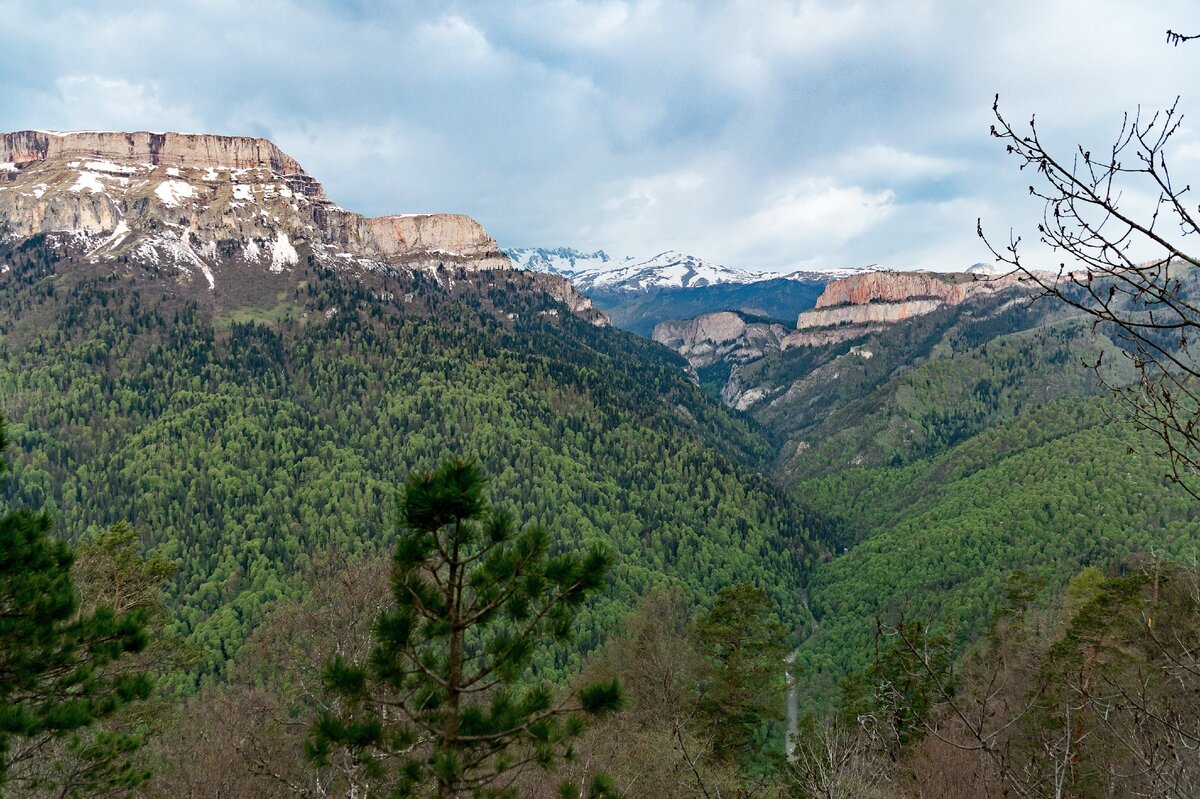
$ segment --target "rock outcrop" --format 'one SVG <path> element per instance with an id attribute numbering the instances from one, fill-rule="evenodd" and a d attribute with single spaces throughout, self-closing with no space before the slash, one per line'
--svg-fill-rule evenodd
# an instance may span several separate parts
<path id="1" fill-rule="evenodd" d="M 374 245 L 383 256 L 402 255 L 414 251 L 437 253 L 442 252 L 463 257 L 495 257 L 499 251 L 496 241 L 488 235 L 480 224 L 468 216 L 459 214 L 408 214 L 368 219 L 367 226 Z"/>
<path id="2" fill-rule="evenodd" d="M 835 281 L 826 286 L 814 309 L 798 314 L 795 333 L 785 338 L 783 347 L 836 342 L 859 336 L 880 325 L 887 325 L 932 312 L 940 308 L 957 306 L 974 299 L 991 296 L 1020 287 L 1024 276 L 1014 274 L 992 277 L 972 273 L 873 272 L 853 276 Z"/>
<path id="3" fill-rule="evenodd" d="M 902 302 L 919 299 L 934 299 L 945 305 L 957 305 L 982 292 L 995 292 L 1015 285 L 1018 279 L 1016 274 L 992 278 L 971 273 L 889 272 L 870 272 L 841 279 L 828 284 L 816 303 L 815 310 L 845 305 L 859 305 L 882 302 Z"/>
<path id="4" fill-rule="evenodd" d="M 30 163 L 60 160 L 103 160 L 159 166 L 229 169 L 265 169 L 282 176 L 305 174 L 299 164 L 267 139 L 258 138 L 174 133 L 82 131 L 78 132 L 20 131 L 0 134 L 0 161 L 22 167 Z"/>
<path id="5" fill-rule="evenodd" d="M 690 320 L 662 322 L 655 327 L 652 336 L 653 340 L 674 349 L 686 358 L 693 368 L 702 368 L 721 360 L 746 362 L 760 358 L 769 351 L 779 349 L 781 339 L 788 331 L 783 325 L 775 323 L 748 321 L 739 313 L 725 311 L 703 315 Z"/>
<path id="6" fill-rule="evenodd" d="M 304 258 L 338 269 L 462 267 L 473 270 L 511 268 L 511 263 L 477 221 L 460 214 L 414 214 L 370 219 L 338 207 L 294 159 L 266 139 L 186 134 L 24 131 L 0 135 L 0 235 L 19 238 L 53 232 L 75 235 L 89 259 L 123 261 L 176 268 L 181 275 L 202 276 L 211 289 L 222 271 L 233 266 L 259 265 L 277 273 L 291 268 Z"/>
<path id="7" fill-rule="evenodd" d="M 1012 274 L 991 278 L 975 273 L 909 273 L 880 271 L 853 275 L 828 283 L 813 309 L 798 314 L 796 330 L 788 330 L 784 325 L 749 321 L 735 312 L 711 313 L 688 320 L 664 322 L 654 328 L 653 339 L 683 354 L 694 370 L 723 361 L 733 364 L 720 398 L 728 406 L 745 411 L 773 397 L 781 389 L 747 384 L 742 366 L 773 351 L 802 346 L 826 346 L 859 339 L 897 323 L 941 309 L 1024 289 L 1022 278 Z M 845 357 L 871 359 L 873 351 L 853 346 Z M 840 358 L 834 358 L 829 367 L 835 370 Z"/>

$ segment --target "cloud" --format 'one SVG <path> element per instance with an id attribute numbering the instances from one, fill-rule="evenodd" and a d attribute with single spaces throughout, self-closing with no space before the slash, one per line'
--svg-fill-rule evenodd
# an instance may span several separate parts
<path id="1" fill-rule="evenodd" d="M 846 244 L 882 223 L 894 212 L 894 194 L 889 190 L 869 192 L 857 186 L 837 186 L 825 178 L 808 178 L 796 183 L 777 196 L 767 198 L 762 207 L 731 227 L 729 232 L 734 245 L 746 253 L 742 259 L 757 252 L 762 259 L 775 252 L 792 252 L 793 256 L 808 259 L 819 253 L 838 250 Z"/>
<path id="2" fill-rule="evenodd" d="M 39 108 L 36 115 L 57 120 L 56 127 L 72 129 L 119 130 L 167 130 L 204 132 L 202 120 L 184 99 L 174 102 L 164 99 L 158 86 L 152 83 L 132 82 L 124 79 L 93 75 L 68 74 L 57 78 L 52 89 L 39 97 Z"/>

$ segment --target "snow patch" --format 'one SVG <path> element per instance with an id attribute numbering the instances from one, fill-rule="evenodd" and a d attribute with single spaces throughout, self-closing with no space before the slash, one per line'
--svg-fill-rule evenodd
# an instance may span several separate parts
<path id="1" fill-rule="evenodd" d="M 180 170 L 175 167 L 170 167 L 166 169 L 168 176 L 178 177 L 180 174 Z"/>
<path id="2" fill-rule="evenodd" d="M 215 282 L 213 274 L 208 266 L 196 253 L 191 246 L 190 241 L 190 231 L 185 231 L 181 237 L 180 244 L 188 258 L 201 270 L 208 282 L 210 290 L 215 289 Z"/>
<path id="3" fill-rule="evenodd" d="M 204 258 L 215 260 L 218 258 L 217 245 L 215 240 L 211 240 L 199 248 L 198 253 Z"/>
<path id="4" fill-rule="evenodd" d="M 233 199 L 237 201 L 253 201 L 253 191 L 251 185 L 241 184 L 233 184 Z"/>
<path id="5" fill-rule="evenodd" d="M 85 256 L 91 257 L 108 250 L 115 249 L 124 239 L 130 233 L 130 229 L 124 220 L 121 219 L 111 235 Z"/>
<path id="6" fill-rule="evenodd" d="M 17 171 L 17 168 L 14 162 L 0 162 L 0 171 L 13 172 Z"/>
<path id="7" fill-rule="evenodd" d="M 167 180 L 160 184 L 154 192 L 167 207 L 177 207 L 183 199 L 194 197 L 194 192 L 190 184 L 177 180 Z"/>
<path id="8" fill-rule="evenodd" d="M 212 166 L 206 168 L 206 172 L 203 176 L 203 180 L 208 181 L 215 181 L 219 179 L 219 176 L 217 172 Z"/>
<path id="9" fill-rule="evenodd" d="M 186 231 L 178 238 L 171 232 L 145 240 L 134 250 L 134 255 L 145 262 L 160 266 L 164 252 L 168 256 L 171 263 L 178 269 L 188 275 L 194 274 L 189 264 L 198 268 L 207 280 L 210 290 L 215 289 L 215 279 L 209 266 L 199 257 L 190 244 L 190 232 Z"/>
<path id="10" fill-rule="evenodd" d="M 120 174 L 131 174 L 138 171 L 135 167 L 124 166 L 105 161 L 90 161 L 85 164 L 86 169 L 102 172 Z"/>
<path id="11" fill-rule="evenodd" d="M 40 183 L 33 186 L 32 192 L 35 197 L 39 199 L 45 195 L 49 188 L 48 184 Z"/>
<path id="12" fill-rule="evenodd" d="M 243 249 L 245 260 L 252 262 L 256 262 L 261 259 L 262 253 L 257 241 L 253 238 L 249 238 Z"/>
<path id="13" fill-rule="evenodd" d="M 72 192 L 78 193 L 85 189 L 89 190 L 92 194 L 105 192 L 98 173 L 89 171 L 81 171 L 77 180 L 69 189 Z"/>
<path id="14" fill-rule="evenodd" d="M 272 254 L 271 272 L 278 273 L 283 271 L 285 267 L 298 264 L 298 253 L 290 242 L 286 233 L 280 231 L 271 246 Z"/>

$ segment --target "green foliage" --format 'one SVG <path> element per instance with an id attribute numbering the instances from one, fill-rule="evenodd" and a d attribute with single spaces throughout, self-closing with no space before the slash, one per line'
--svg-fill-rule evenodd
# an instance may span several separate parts
<path id="1" fill-rule="evenodd" d="M 510 769 L 531 761 L 550 768 L 581 730 L 583 718 L 608 712 L 621 704 L 620 689 L 615 681 L 581 687 L 574 700 L 557 698 L 549 683 L 522 681 L 537 647 L 570 638 L 573 618 L 587 596 L 601 589 L 614 557 L 607 548 L 594 544 L 586 552 L 551 554 L 551 539 L 546 529 L 534 524 L 518 530 L 510 514 L 489 507 L 483 473 L 475 463 L 447 460 L 435 472 L 411 474 L 398 510 L 401 526 L 393 562 L 392 589 L 396 607 L 379 617 L 376 646 L 367 665 L 348 664 L 339 656 L 326 668 L 326 685 L 350 702 L 349 718 L 323 717 L 314 727 L 308 752 L 317 763 L 327 762 L 331 746 L 349 747 L 363 763 L 378 764 L 378 752 L 396 758 L 399 796 L 430 795 L 436 783 L 438 796 L 508 796 L 508 790 L 496 784 Z M 602 780 L 593 796 L 611 796 Z"/>
<path id="2" fill-rule="evenodd" d="M 1126 424 L 1106 418 L 1099 399 L 1053 402 L 968 440 L 937 457 L 899 468 L 858 469 L 806 483 L 803 490 L 820 511 L 842 512 L 849 551 L 814 571 L 809 587 L 811 604 L 820 626 L 802 647 L 799 661 L 808 676 L 804 686 L 814 697 L 831 697 L 831 683 L 869 663 L 875 617 L 894 618 L 904 609 L 911 616 L 954 620 L 954 643 L 959 650 L 984 633 L 1004 602 L 1008 588 L 1004 575 L 1019 569 L 1044 581 L 1049 592 L 1056 595 L 1084 565 L 1110 566 L 1134 554 L 1162 550 L 1184 556 L 1200 545 L 1200 512 L 1169 482 L 1148 446 Z"/>
<path id="3" fill-rule="evenodd" d="M 75 541 L 125 518 L 135 519 L 153 550 L 179 565 L 169 592 L 178 632 L 205 657 L 193 673 L 172 682 L 177 693 L 220 678 L 227 663 L 276 600 L 303 601 L 307 589 L 298 580 L 317 553 L 335 547 L 354 557 L 389 551 L 394 541 L 387 523 L 394 488 L 413 469 L 429 469 L 452 451 L 475 454 L 520 518 L 540 520 L 571 550 L 590 540 L 607 540 L 619 555 L 610 586 L 577 612 L 575 642 L 538 653 L 537 672 L 565 677 L 609 634 L 642 593 L 677 576 L 693 600 L 710 600 L 721 586 L 745 579 L 765 587 L 792 626 L 807 620 L 794 592 L 819 550 L 798 504 L 757 471 L 773 454 L 751 424 L 713 405 L 683 375 L 681 361 L 657 345 L 577 319 L 515 276 L 467 273 L 340 275 L 298 266 L 294 285 L 279 288 L 294 311 L 267 324 L 234 322 L 228 296 L 181 298 L 161 276 L 120 275 L 77 261 L 60 262 L 31 244 L 27 264 L 14 254 L 0 301 L 0 386 L 22 451 L 8 498 L 53 511 L 64 538 Z"/>
<path id="4" fill-rule="evenodd" d="M 746 583 L 737 583 L 721 590 L 712 608 L 697 621 L 695 634 L 697 648 L 704 658 L 699 709 L 709 718 L 714 734 L 714 749 L 718 757 L 743 763 L 755 758 L 769 734 L 769 724 L 782 720 L 785 708 L 784 657 L 787 652 L 787 629 L 778 619 L 766 593 L 761 589 Z"/>
<path id="5" fill-rule="evenodd" d="M 152 684 L 147 674 L 124 672 L 114 668 L 125 654 L 141 651 L 147 643 L 146 616 L 138 611 L 119 613 L 104 605 L 82 614 L 70 571 L 74 555 L 66 544 L 50 537 L 50 515 L 20 508 L 0 514 L 0 658 L 0 784 L 7 778 L 15 757 L 36 757 L 36 748 L 14 752 L 14 742 L 65 736 L 112 715 L 127 703 L 148 696 Z M 106 737 L 89 745 L 105 748 L 107 754 L 125 754 L 136 743 L 124 738 Z M 138 776 L 120 765 L 102 775 L 110 784 L 128 784 Z M 0 425 L 0 449 L 7 443 Z M 64 795 L 73 795 L 69 784 Z"/>
<path id="6" fill-rule="evenodd" d="M 936 705 L 945 693 L 955 690 L 951 666 L 955 657 L 951 640 L 947 635 L 930 631 L 927 624 L 918 619 L 901 617 L 894 628 L 885 629 L 879 624 L 876 634 L 876 658 L 868 668 L 841 681 L 842 697 L 838 712 L 843 726 L 861 726 L 871 731 L 890 748 L 889 754 L 894 759 L 899 756 L 900 748 L 922 737 Z"/>

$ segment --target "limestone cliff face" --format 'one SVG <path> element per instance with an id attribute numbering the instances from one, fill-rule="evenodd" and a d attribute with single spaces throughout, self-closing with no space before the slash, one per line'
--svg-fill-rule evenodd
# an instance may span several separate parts
<path id="1" fill-rule="evenodd" d="M 496 253 L 499 248 L 494 239 L 487 235 L 482 226 L 470 217 L 459 214 L 421 214 L 413 215 L 385 216 L 368 220 L 368 228 L 376 245 L 384 254 L 400 254 L 414 249 L 436 251 L 440 248 L 464 256 L 487 255 Z"/>
<path id="2" fill-rule="evenodd" d="M 939 299 L 926 298 L 922 299 L 908 299 L 892 302 L 870 302 L 857 305 L 846 305 L 816 309 L 799 314 L 796 329 L 801 330 L 845 324 L 888 324 L 929 313 L 947 304 Z"/>
<path id="3" fill-rule="evenodd" d="M 684 355 L 694 370 L 725 360 L 733 365 L 721 395 L 724 404 L 742 411 L 778 401 L 782 387 L 749 384 L 741 366 L 774 351 L 803 346 L 821 347 L 860 339 L 903 321 L 945 308 L 1009 293 L 1014 298 L 1024 287 L 1020 278 L 1013 275 L 997 277 L 964 273 L 915 273 L 877 272 L 855 275 L 829 283 L 813 309 L 799 314 L 795 331 L 779 325 L 748 321 L 739 314 L 728 312 L 709 314 L 686 320 L 660 323 L 653 332 L 653 339 Z M 870 359 L 873 352 L 861 346 L 851 348 L 849 354 L 836 357 L 827 365 L 833 375 L 847 357 Z M 805 380 L 822 379 L 822 366 Z M 981 306 L 985 314 L 992 305 Z"/>
<path id="4" fill-rule="evenodd" d="M 788 346 L 810 343 L 815 336 L 810 331 L 847 325 L 866 327 L 889 324 L 933 312 L 939 308 L 956 306 L 977 298 L 995 295 L 1021 286 L 1022 276 L 1014 274 L 997 277 L 991 277 L 962 273 L 919 273 L 874 272 L 856 275 L 835 281 L 826 286 L 814 309 L 798 314 L 796 328 L 798 333 L 809 331 L 808 335 L 796 336 L 787 342 Z"/>
<path id="5" fill-rule="evenodd" d="M 935 298 L 947 301 L 952 294 L 960 290 L 964 276 L 955 274 L 937 275 L 930 273 L 868 272 L 832 282 L 825 289 L 816 302 L 816 309 L 845 305 L 860 305 L 872 302 L 897 302 L 917 298 Z"/>
<path id="6" fill-rule="evenodd" d="M 652 334 L 652 339 L 675 350 L 685 357 L 693 368 L 701 368 L 722 360 L 745 362 L 758 359 L 771 350 L 779 348 L 781 339 L 787 332 L 783 325 L 760 322 L 748 322 L 739 314 L 732 312 L 717 312 L 700 316 L 690 320 L 664 322 L 657 325 Z"/>
<path id="7" fill-rule="evenodd" d="M 182 167 L 209 167 L 225 169 L 249 169 L 266 168 L 279 175 L 297 175 L 304 174 L 299 164 L 267 139 L 195 134 L 137 132 L 96 132 L 90 131 L 63 133 L 44 131 L 20 131 L 0 134 L 0 162 L 12 163 L 19 167 L 33 162 L 59 160 L 110 160 L 125 163 Z"/>
<path id="8" fill-rule="evenodd" d="M 223 271 L 257 265 L 274 273 L 289 270 L 305 257 L 336 269 L 511 268 L 511 263 L 477 221 L 460 214 L 418 214 L 370 219 L 338 207 L 294 159 L 265 139 L 185 134 L 20 131 L 0 135 L 0 234 L 23 239 L 39 233 L 62 232 L 74 235 L 89 258 L 174 267 L 183 278 L 201 280 L 214 290 Z"/>
<path id="9" fill-rule="evenodd" d="M 571 313 L 599 327 L 607 327 L 611 325 L 611 319 L 608 314 L 595 308 L 591 299 L 580 293 L 571 281 L 561 276 L 541 273 L 537 273 L 530 276 L 533 281 L 546 293 L 566 306 Z"/>

